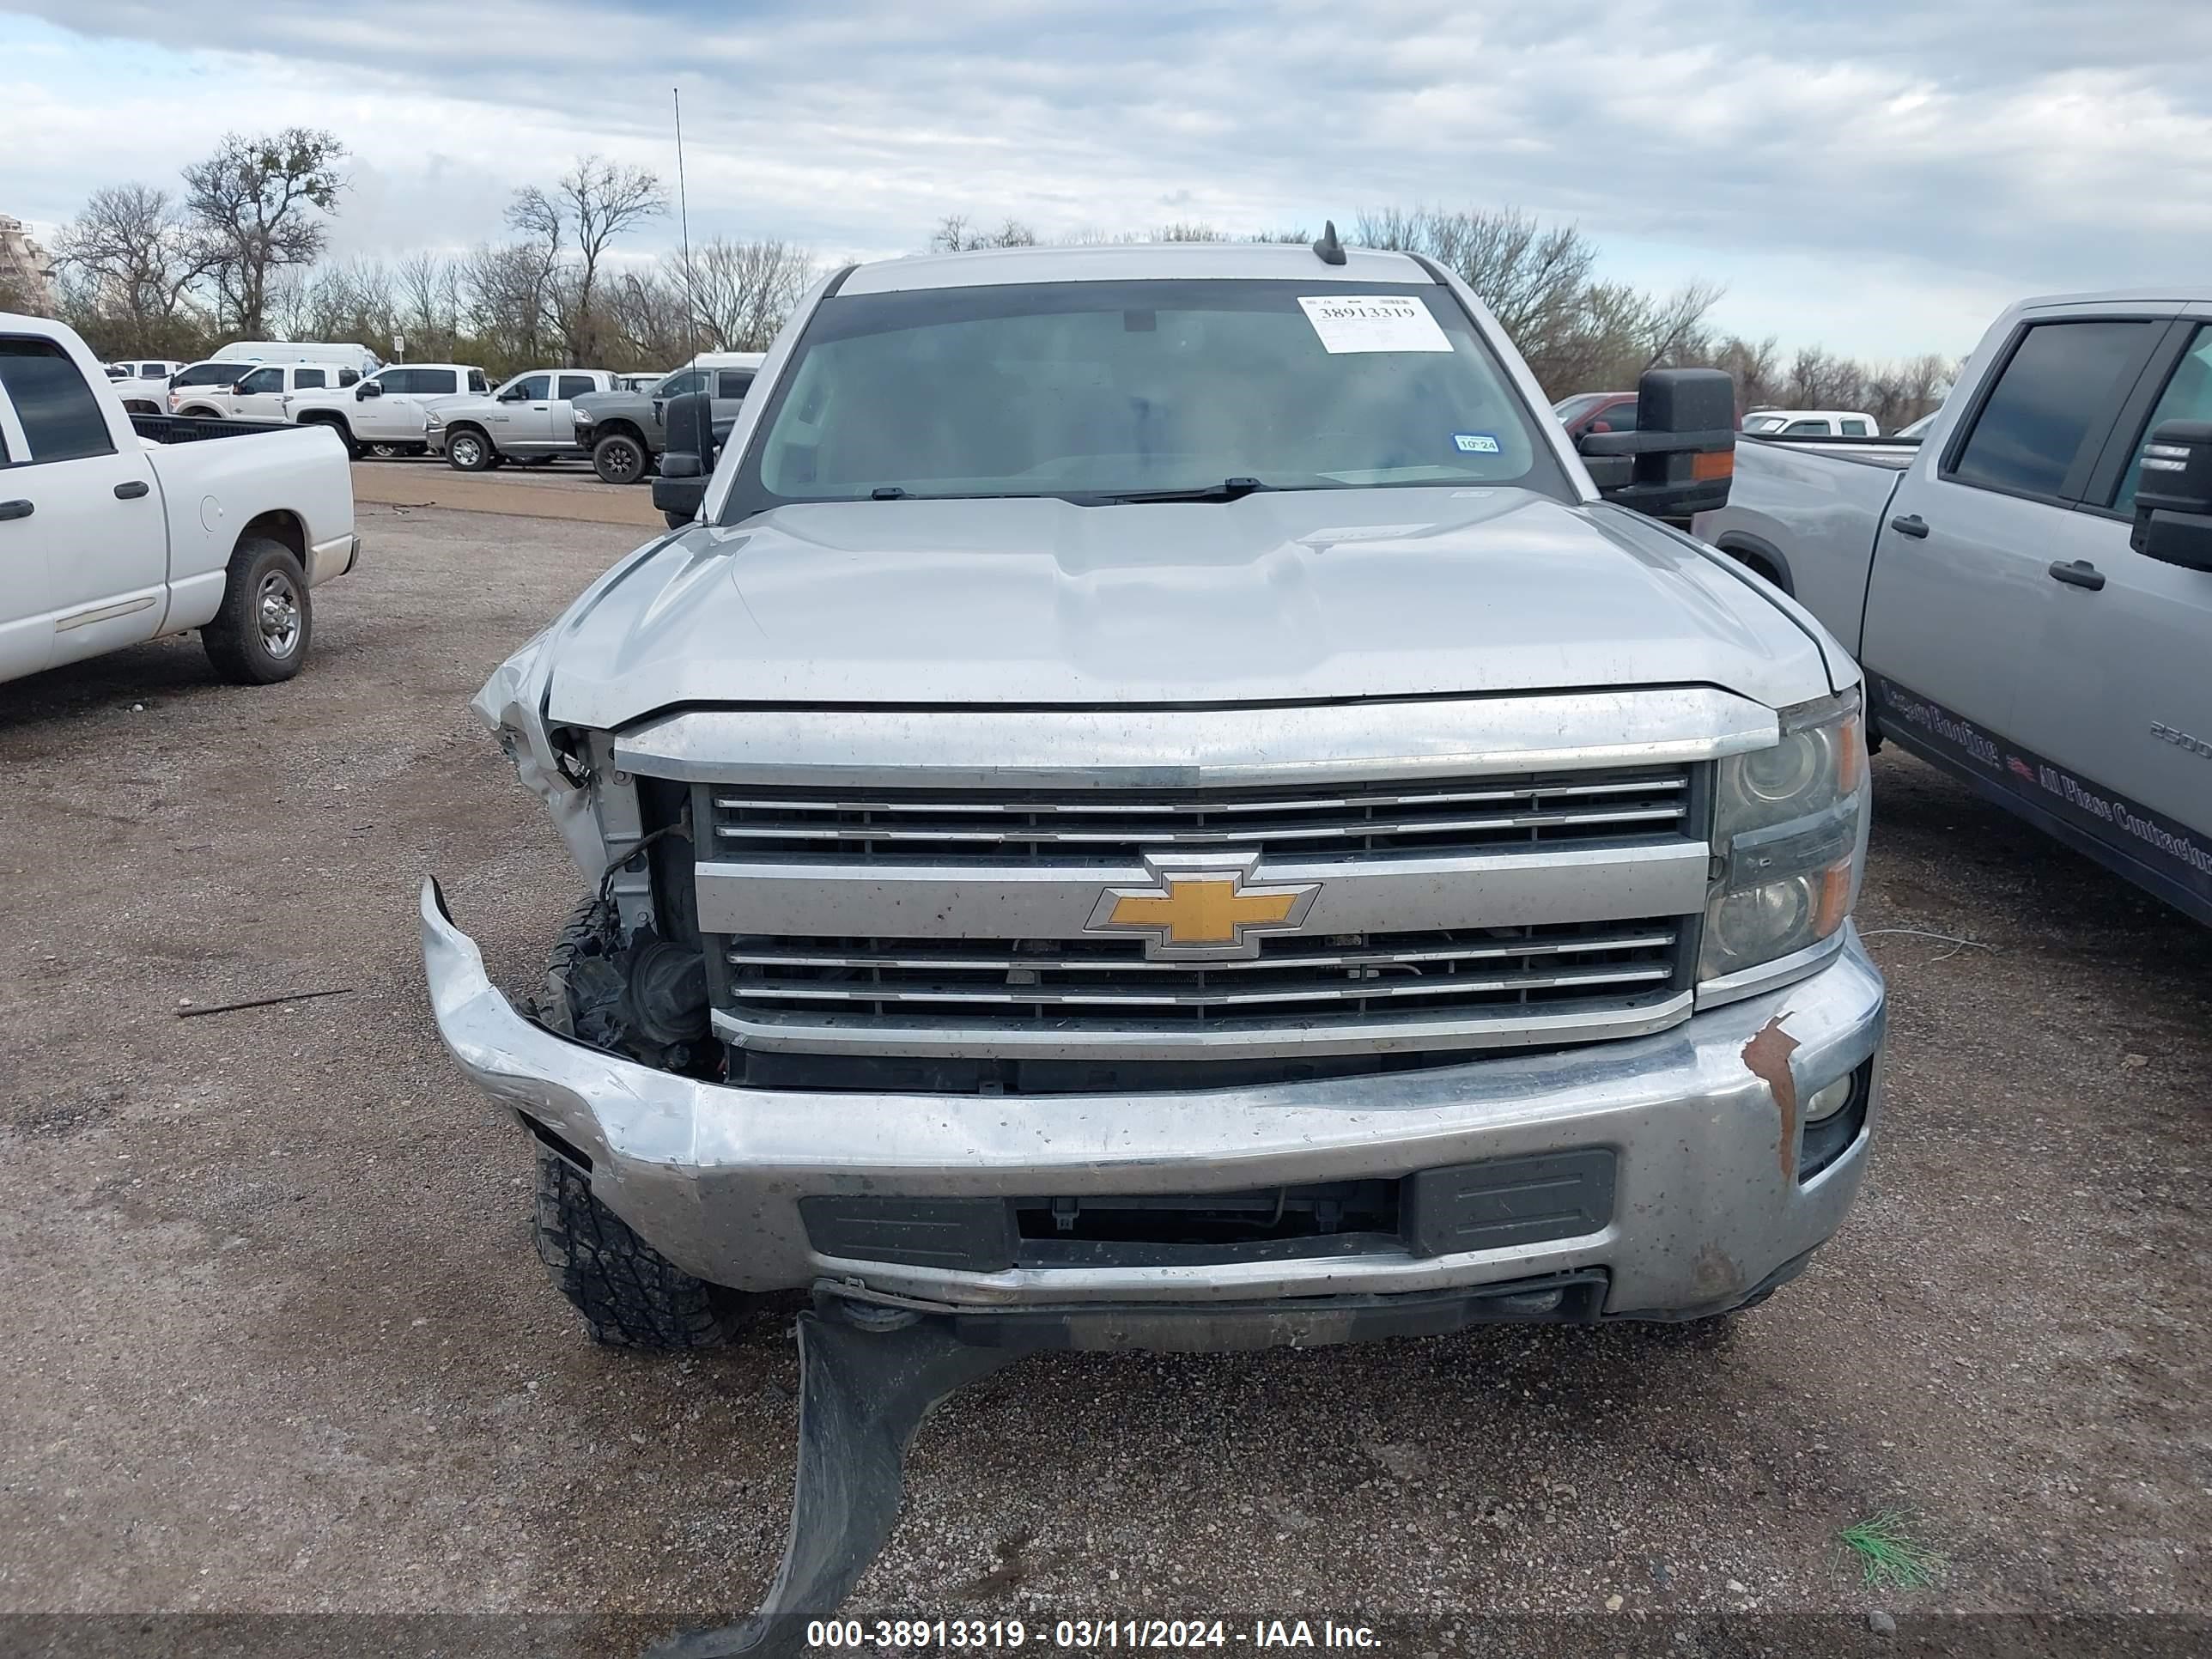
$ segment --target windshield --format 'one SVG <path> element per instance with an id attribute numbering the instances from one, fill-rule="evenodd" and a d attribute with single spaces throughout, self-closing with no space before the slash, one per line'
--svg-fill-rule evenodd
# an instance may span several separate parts
<path id="1" fill-rule="evenodd" d="M 1518 396 L 1448 289 L 1428 285 L 1209 280 L 975 286 L 830 298 L 816 311 L 743 459 L 724 521 L 783 503 L 891 497 L 1059 496 L 1089 504 L 1159 491 L 1340 489 L 1380 485 L 1523 485 L 1571 500 L 1563 475 Z"/>
<path id="2" fill-rule="evenodd" d="M 1743 430 L 1753 433 L 1778 432 L 1787 422 L 1788 417 L 1782 416 L 1753 416 L 1746 418 L 1743 423 Z"/>

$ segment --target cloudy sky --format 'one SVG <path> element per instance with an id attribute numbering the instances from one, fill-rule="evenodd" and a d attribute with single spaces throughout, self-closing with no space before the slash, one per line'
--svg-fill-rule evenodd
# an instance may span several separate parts
<path id="1" fill-rule="evenodd" d="M 0 0 L 0 209 L 51 231 L 95 185 L 132 179 L 165 185 L 226 131 L 326 125 L 350 146 L 353 185 L 333 240 L 339 253 L 463 247 L 495 234 L 508 193 L 593 150 L 673 173 L 669 89 L 683 88 L 693 235 L 784 236 L 830 258 L 912 251 L 943 215 L 1018 216 L 1047 234 L 1203 219 L 1229 231 L 1306 224 L 1385 203 L 1522 209 L 1577 224 L 1601 246 L 1604 274 L 1660 287 L 1697 275 L 1726 283 L 1723 326 L 1875 356 L 1966 349 L 1998 306 L 2025 293 L 2206 278 L 2212 224 L 2212 5 L 2185 0 L 1949 0 L 1940 7 L 1800 0 L 1589 0 L 1571 6 L 1437 0 L 766 0 L 649 5 L 565 0 L 313 0 L 313 3 Z"/>

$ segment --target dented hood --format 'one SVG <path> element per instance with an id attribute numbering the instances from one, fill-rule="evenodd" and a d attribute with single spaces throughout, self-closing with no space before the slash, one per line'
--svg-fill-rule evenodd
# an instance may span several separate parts
<path id="1" fill-rule="evenodd" d="M 1211 704 L 1666 684 L 1717 685 L 1775 707 L 1823 694 L 1830 684 L 1815 638 L 1733 572 L 1650 521 L 1608 506 L 1571 506 L 1523 490 L 1390 489 L 1255 494 L 1231 502 L 1083 507 L 1056 499 L 872 501 L 786 507 L 728 529 L 696 526 L 609 574 L 553 632 L 545 710 L 553 722 L 610 730 L 676 706 L 754 703 L 916 705 Z"/>

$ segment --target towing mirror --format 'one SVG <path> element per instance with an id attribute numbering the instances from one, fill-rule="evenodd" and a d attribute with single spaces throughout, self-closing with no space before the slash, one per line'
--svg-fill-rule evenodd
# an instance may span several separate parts
<path id="1" fill-rule="evenodd" d="M 668 399 L 665 416 L 665 446 L 653 486 L 653 502 L 672 527 L 697 517 L 717 455 L 709 396 L 694 393 Z"/>
<path id="2" fill-rule="evenodd" d="M 365 400 L 383 396 L 383 386 L 376 380 L 362 380 L 356 389 L 356 400 Z"/>
<path id="3" fill-rule="evenodd" d="M 1735 439 L 1735 386 L 1731 376 L 1717 369 L 1649 369 L 1638 380 L 1637 431 L 1583 433 L 1576 446 L 1602 497 L 1661 520 L 1686 522 L 1695 514 L 1726 506 L 1733 471 Z"/>
<path id="4" fill-rule="evenodd" d="M 2135 550 L 2158 562 L 2199 571 L 2212 571 L 2212 422 L 2165 422 L 2155 429 L 2142 453 L 2130 546 Z"/>

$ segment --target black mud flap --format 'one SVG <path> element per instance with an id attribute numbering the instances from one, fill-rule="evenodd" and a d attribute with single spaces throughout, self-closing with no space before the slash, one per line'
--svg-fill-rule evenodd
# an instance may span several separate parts
<path id="1" fill-rule="evenodd" d="M 834 1613 L 889 1539 L 901 1504 L 904 1453 L 927 1413 L 947 1395 L 1023 1357 L 1026 1348 L 978 1346 L 962 1340 L 944 1320 L 832 1303 L 825 1312 L 805 1311 L 798 1318 L 800 1365 L 799 1450 L 790 1530 L 780 1569 L 760 1609 L 734 1626 L 685 1632 L 651 1649 L 646 1659 L 721 1659 L 725 1656 L 786 1656 L 804 1652 L 806 1625 Z M 894 1322 L 873 1328 L 854 1324 L 848 1308 L 864 1318 L 880 1313 Z"/>

